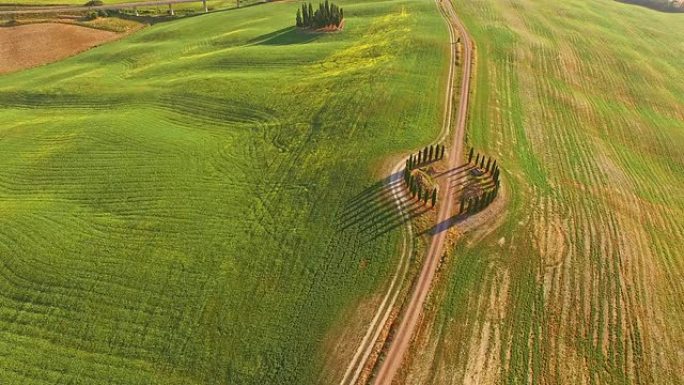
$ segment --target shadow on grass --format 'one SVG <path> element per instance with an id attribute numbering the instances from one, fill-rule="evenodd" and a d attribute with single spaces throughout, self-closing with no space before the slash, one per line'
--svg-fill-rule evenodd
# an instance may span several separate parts
<path id="1" fill-rule="evenodd" d="M 317 39 L 319 35 L 317 34 L 299 30 L 295 27 L 288 27 L 259 36 L 247 42 L 248 44 L 255 45 L 264 45 L 279 46 L 297 44 L 304 44 Z"/>
<path id="2" fill-rule="evenodd" d="M 412 219 L 428 211 L 430 207 L 408 196 L 403 186 L 403 172 L 398 172 L 376 182 L 348 201 L 338 218 L 340 230 L 345 232 L 350 231 L 358 233 L 364 242 L 371 241 L 403 225 Z M 395 194 L 399 201 L 395 200 Z"/>
<path id="3" fill-rule="evenodd" d="M 374 183 L 349 200 L 337 218 L 340 232 L 357 232 L 363 241 L 367 242 L 375 239 L 419 216 L 430 210 L 431 206 L 409 196 L 404 184 L 402 170 Z M 444 178 L 454 187 L 453 194 L 446 199 L 458 199 L 462 196 L 475 197 L 484 189 L 490 189 L 494 187 L 494 183 L 490 177 L 476 172 L 477 167 L 470 164 L 464 164 L 454 168 L 434 175 L 435 178 Z M 435 235 L 447 230 L 465 219 L 469 215 L 464 213 L 455 215 L 427 229 L 419 234 Z M 454 206 L 455 210 L 460 211 L 460 203 L 456 202 Z"/>

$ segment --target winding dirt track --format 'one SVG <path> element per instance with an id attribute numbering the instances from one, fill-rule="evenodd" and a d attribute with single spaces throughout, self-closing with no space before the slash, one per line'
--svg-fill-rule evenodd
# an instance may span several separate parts
<path id="1" fill-rule="evenodd" d="M 402 252 L 397 269 L 388 289 L 351 361 L 348 365 L 339 385 L 352 385 L 357 383 L 373 352 L 377 341 L 391 314 L 407 273 L 409 260 L 413 251 L 413 230 L 409 219 L 405 218 L 406 226 L 402 248 Z M 442 129 L 438 138 L 433 144 L 443 143 L 449 134 L 452 123 L 452 119 L 456 49 L 456 42 L 454 29 L 450 22 L 448 23 L 450 38 L 450 63 L 447 81 L 448 86 L 444 101 L 444 112 Z M 402 158 L 392 170 L 390 176 L 391 194 L 401 215 L 405 216 L 404 206 L 411 199 L 406 194 L 401 183 L 395 183 L 400 181 L 406 158 Z M 452 156 L 453 148 L 448 159 L 456 159 L 452 163 L 462 158 L 462 150 L 458 156 Z M 448 18 L 438 0 L 435 2 L 448 22 Z M 452 195 L 445 189 L 439 189 L 446 192 L 441 197 L 446 201 L 447 194 Z M 460 144 L 462 147 L 463 137 L 461 134 Z"/>
<path id="2" fill-rule="evenodd" d="M 443 251 L 444 245 L 454 206 L 453 187 L 446 177 L 442 182 L 440 188 L 440 199 L 442 203 L 439 208 L 437 224 L 421 271 L 407 307 L 392 343 L 389 347 L 387 355 L 380 364 L 377 376 L 375 380 L 375 385 L 390 385 L 396 373 L 400 367 L 415 330 Z M 450 0 L 437 0 L 438 5 L 449 26 L 452 48 L 457 44 L 454 40 L 454 29 L 459 32 L 463 49 L 463 67 L 460 98 L 455 125 L 455 131 L 448 156 L 448 163 L 449 169 L 458 167 L 464 158 L 464 140 L 470 85 L 472 58 L 472 50 L 471 41 L 464 26 L 456 15 Z M 453 100 L 449 99 L 446 110 L 450 112 Z M 450 119 L 444 122 L 450 125 Z M 453 89 L 453 82 L 448 88 Z"/>

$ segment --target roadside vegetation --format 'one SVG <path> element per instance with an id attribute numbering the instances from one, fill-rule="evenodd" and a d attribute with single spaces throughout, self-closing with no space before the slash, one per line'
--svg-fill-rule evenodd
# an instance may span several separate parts
<path id="1" fill-rule="evenodd" d="M 358 201 L 373 209 L 379 197 L 368 193 L 386 173 L 385 159 L 430 142 L 439 133 L 448 52 L 446 29 L 432 2 L 410 1 L 341 1 L 348 22 L 343 34 L 311 34 L 291 26 L 298 4 L 282 2 L 216 13 L 153 25 L 125 38 L 53 64 L 0 77 L 0 256 L 0 379 L 7 384 L 295 384 L 334 383 L 353 353 L 337 338 L 360 303 L 374 304 L 375 293 L 385 288 L 399 257 L 401 227 L 375 215 L 371 221 L 358 210 Z"/>
<path id="2" fill-rule="evenodd" d="M 401 384 L 684 384 L 684 280 L 684 116 L 683 47 L 680 33 L 684 20 L 681 14 L 657 12 L 617 2 L 571 0 L 556 2 L 524 0 L 513 3 L 488 0 L 453 2 L 477 45 L 476 81 L 469 118 L 468 144 L 499 159 L 507 204 L 504 214 L 458 241 L 455 250 L 446 259 L 414 350 L 424 352 L 409 359 Z"/>

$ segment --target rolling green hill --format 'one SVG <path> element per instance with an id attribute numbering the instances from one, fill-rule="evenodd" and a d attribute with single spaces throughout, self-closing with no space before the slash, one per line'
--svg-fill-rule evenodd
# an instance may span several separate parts
<path id="1" fill-rule="evenodd" d="M 440 309 L 429 318 L 435 323 L 418 338 L 426 353 L 413 361 L 405 374 L 406 384 L 684 384 L 684 258 L 684 81 L 684 47 L 681 36 L 684 15 L 663 13 L 612 1 L 484 1 L 453 1 L 477 45 L 477 72 L 469 131 L 470 143 L 499 159 L 509 200 L 506 211 L 494 222 L 459 243 L 442 277 L 432 308 Z"/>
<path id="2" fill-rule="evenodd" d="M 428 142 L 438 133 L 448 48 L 445 26 L 432 2 L 405 0 L 372 2 L 342 1 L 347 20 L 344 32 L 325 35 L 299 32 L 292 28 L 297 3 L 278 3 L 210 14 L 152 26 L 128 38 L 51 65 L 0 77 L 0 380 L 4 384 L 313 384 L 333 368 L 323 366 L 321 356 L 339 354 L 337 365 L 346 365 L 346 352 L 337 350 L 335 338 L 347 321 L 339 319 L 387 281 L 398 256 L 400 231 L 396 223 L 367 218 L 353 211 L 358 201 L 374 202 L 362 192 L 379 180 L 382 159 Z"/>

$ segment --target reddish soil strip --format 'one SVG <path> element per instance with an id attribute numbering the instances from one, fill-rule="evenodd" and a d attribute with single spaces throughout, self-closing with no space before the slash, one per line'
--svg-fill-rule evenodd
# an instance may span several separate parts
<path id="1" fill-rule="evenodd" d="M 0 28 L 0 74 L 16 71 L 57 61 L 76 54 L 93 47 L 120 37 L 122 34 L 73 25 L 54 23 L 43 23 Z"/>

